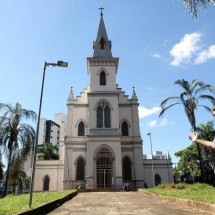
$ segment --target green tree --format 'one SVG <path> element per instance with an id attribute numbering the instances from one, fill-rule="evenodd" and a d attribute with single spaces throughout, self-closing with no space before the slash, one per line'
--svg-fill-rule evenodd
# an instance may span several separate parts
<path id="1" fill-rule="evenodd" d="M 47 143 L 49 142 L 45 143 L 41 148 L 38 148 L 38 152 L 41 153 L 45 161 L 46 160 L 58 160 L 59 158 L 58 149 L 57 145 L 53 145 L 52 143 Z"/>
<path id="2" fill-rule="evenodd" d="M 26 176 L 26 174 L 23 170 L 23 157 L 19 155 L 18 156 L 14 156 L 14 158 L 12 158 L 10 171 L 9 172 L 9 185 L 10 183 L 13 187 L 13 192 L 15 195 L 15 189 L 19 182 L 19 179 L 22 179 L 23 182 Z"/>
<path id="3" fill-rule="evenodd" d="M 213 121 L 209 121 L 207 124 L 201 123 L 197 126 L 197 131 L 201 139 L 207 140 L 209 141 L 213 141 L 214 137 L 215 139 L 215 135 L 214 122 Z M 213 150 L 207 149 L 206 147 L 200 146 L 203 148 L 204 154 L 206 158 L 207 160 L 208 158 L 208 161 L 212 163 L 214 170 L 215 168 L 215 151 Z"/>
<path id="4" fill-rule="evenodd" d="M 200 160 L 197 152 L 197 149 L 193 143 L 192 145 L 191 145 L 183 150 L 179 151 L 175 153 L 175 156 L 180 158 L 180 159 L 177 166 L 174 170 L 175 173 L 179 174 L 183 177 L 193 176 L 194 181 L 201 177 L 201 173 L 199 167 Z M 211 182 L 211 179 L 214 178 L 214 174 L 213 169 L 208 160 L 204 159 L 202 161 L 203 169 L 204 181 L 207 182 Z"/>
<path id="5" fill-rule="evenodd" d="M 175 171 L 179 173 L 183 177 L 188 177 L 189 175 L 193 177 L 193 178 L 200 177 L 201 175 L 201 174 L 198 163 L 199 163 L 198 155 L 197 154 L 197 150 L 194 144 L 192 144 L 192 145 L 183 150 L 179 151 L 175 153 L 175 156 L 180 158 L 180 159 L 176 168 Z"/>
<path id="6" fill-rule="evenodd" d="M 207 95 L 201 93 L 206 90 L 210 92 L 210 93 L 214 93 L 214 87 L 210 85 L 206 85 L 206 84 L 200 81 L 196 80 L 194 80 L 190 83 L 188 82 L 183 79 L 181 80 L 177 80 L 173 83 L 180 86 L 183 89 L 182 93 L 178 96 L 173 96 L 168 98 L 161 102 L 161 107 L 162 109 L 159 116 L 162 117 L 167 110 L 172 107 L 176 105 L 182 105 L 183 108 L 191 126 L 193 131 L 196 132 L 197 128 L 196 127 L 196 121 L 195 112 L 197 109 L 197 107 L 202 107 L 208 111 L 210 112 L 212 110 L 207 105 L 203 105 L 199 102 L 202 100 L 207 100 L 214 104 L 215 100 L 215 98 L 211 95 L 207 94 Z M 197 143 L 197 147 L 199 159 L 199 166 L 202 173 L 203 173 L 203 169 L 201 158 L 200 147 Z M 168 104 L 171 100 L 173 103 Z"/>
<path id="7" fill-rule="evenodd" d="M 14 154 L 17 150 L 17 149 L 22 148 L 25 155 L 27 154 L 34 143 L 35 139 L 35 131 L 33 127 L 28 124 L 22 122 L 25 120 L 30 120 L 28 119 L 36 120 L 36 113 L 30 110 L 23 109 L 21 105 L 17 103 L 13 106 L 9 104 L 6 104 L 0 103 L 0 112 L 1 110 L 2 114 L 0 117 L 0 143 L 5 149 L 7 153 L 7 164 L 6 177 L 5 188 L 3 196 L 5 196 L 7 192 L 7 188 L 12 158 L 13 158 Z"/>
<path id="8" fill-rule="evenodd" d="M 215 0 L 183 0 L 183 2 L 188 11 L 191 13 L 194 18 L 197 18 L 198 8 L 199 7 L 203 7 L 207 8 L 205 7 L 212 5 L 214 6 L 215 4 Z"/>

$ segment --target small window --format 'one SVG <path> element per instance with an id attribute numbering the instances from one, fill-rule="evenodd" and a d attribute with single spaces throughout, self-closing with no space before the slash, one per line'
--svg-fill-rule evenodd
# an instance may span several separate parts
<path id="1" fill-rule="evenodd" d="M 127 122 L 124 121 L 122 124 L 121 129 L 122 136 L 128 136 L 128 126 Z"/>
<path id="2" fill-rule="evenodd" d="M 81 121 L 78 126 L 78 136 L 84 136 L 85 134 L 85 132 L 84 123 Z"/>
<path id="3" fill-rule="evenodd" d="M 101 38 L 99 44 L 100 42 L 100 49 L 104 50 L 105 46 L 105 42 L 106 43 L 103 37 Z"/>
<path id="4" fill-rule="evenodd" d="M 106 75 L 104 71 L 103 70 L 100 74 L 100 85 L 106 85 Z"/>

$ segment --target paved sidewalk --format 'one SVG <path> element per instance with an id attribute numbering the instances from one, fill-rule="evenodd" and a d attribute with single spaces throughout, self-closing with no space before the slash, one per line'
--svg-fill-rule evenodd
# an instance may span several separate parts
<path id="1" fill-rule="evenodd" d="M 86 193 L 80 193 L 75 197 L 71 200 L 65 203 L 54 211 L 49 214 L 52 215 L 112 215 L 183 215 L 210 215 L 215 214 L 215 211 L 213 212 L 204 211 L 197 209 L 174 204 L 161 199 L 161 198 L 154 196 L 148 196 L 147 194 L 140 192 L 88 192 Z"/>

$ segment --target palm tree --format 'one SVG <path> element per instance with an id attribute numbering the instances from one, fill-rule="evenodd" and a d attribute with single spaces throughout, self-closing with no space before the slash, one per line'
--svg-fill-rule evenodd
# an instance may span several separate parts
<path id="1" fill-rule="evenodd" d="M 201 138 L 202 139 L 210 141 L 214 141 L 213 140 L 215 136 L 214 122 L 213 121 L 209 121 L 207 124 L 201 123 L 197 126 L 197 131 L 198 133 Z M 210 150 L 205 147 L 202 147 L 205 155 L 208 160 L 212 163 L 213 167 L 214 171 L 215 169 L 215 152 L 214 150 Z"/>
<path id="2" fill-rule="evenodd" d="M 10 169 L 12 158 L 16 152 L 17 149 L 22 148 L 25 155 L 28 154 L 29 151 L 35 140 L 35 131 L 33 127 L 25 123 L 23 123 L 23 120 L 27 120 L 31 119 L 35 121 L 37 117 L 35 112 L 30 110 L 23 109 L 21 105 L 17 103 L 13 106 L 9 104 L 6 104 L 0 103 L 0 111 L 4 113 L 0 117 L 0 145 L 2 145 L 6 151 L 8 155 L 7 160 L 7 166 L 6 175 L 5 188 L 3 196 L 5 196 L 7 192 L 7 189 Z"/>
<path id="3" fill-rule="evenodd" d="M 208 124 L 200 123 L 197 127 L 197 131 L 199 135 L 201 138 L 202 139 L 210 141 L 214 141 L 213 140 L 215 136 L 214 122 L 213 121 L 209 121 L 209 122 L 206 123 Z"/>
<path id="4" fill-rule="evenodd" d="M 201 100 L 207 100 L 215 104 L 215 99 L 212 95 L 199 94 L 203 91 L 207 90 L 211 93 L 214 93 L 214 87 L 210 85 L 206 85 L 206 84 L 200 81 L 196 80 L 194 80 L 190 83 L 188 82 L 183 79 L 181 80 L 177 80 L 173 83 L 179 85 L 183 90 L 183 92 L 178 96 L 170 97 L 161 102 L 161 107 L 162 109 L 159 116 L 161 117 L 168 109 L 176 105 L 182 105 L 184 108 L 184 110 L 194 132 L 196 132 L 197 128 L 196 127 L 196 121 L 195 112 L 197 109 L 197 107 L 202 107 L 208 111 L 212 110 L 206 105 L 199 104 Z M 199 157 L 199 162 L 201 173 L 203 173 L 202 168 L 200 149 L 199 145 L 197 144 L 198 155 Z M 174 102 L 169 105 L 169 101 L 173 101 Z"/>
<path id="5" fill-rule="evenodd" d="M 185 6 L 195 19 L 196 17 L 197 19 L 197 10 L 199 6 L 202 6 L 206 8 L 209 5 L 215 5 L 215 0 L 183 0 L 183 2 Z"/>
<path id="6" fill-rule="evenodd" d="M 45 143 L 42 147 L 38 148 L 38 152 L 42 154 L 44 160 L 58 160 L 59 158 L 59 154 L 57 153 L 58 149 L 57 145 L 53 145 L 52 143 L 47 143 L 49 142 Z"/>

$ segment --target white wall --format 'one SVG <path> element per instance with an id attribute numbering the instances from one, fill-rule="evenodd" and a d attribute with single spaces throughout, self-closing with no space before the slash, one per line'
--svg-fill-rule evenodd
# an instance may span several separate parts
<path id="1" fill-rule="evenodd" d="M 39 132 L 38 141 L 38 145 L 41 145 L 45 143 L 45 139 L 46 129 L 46 119 L 45 118 L 41 118 L 40 120 L 39 127 Z"/>
<path id="2" fill-rule="evenodd" d="M 67 120 L 67 116 L 65 114 L 61 113 L 56 113 L 54 117 L 54 122 L 56 122 L 59 126 L 60 124 L 60 141 L 61 141 L 63 140 L 65 135 L 66 135 Z"/>

